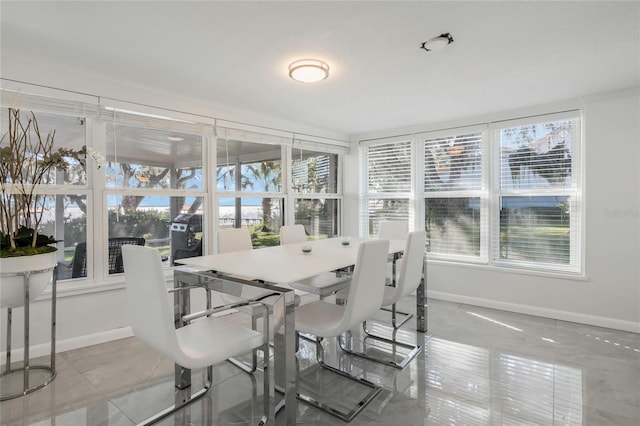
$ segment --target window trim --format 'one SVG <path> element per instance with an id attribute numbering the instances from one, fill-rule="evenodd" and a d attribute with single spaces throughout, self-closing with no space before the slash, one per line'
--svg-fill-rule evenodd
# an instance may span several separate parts
<path id="1" fill-rule="evenodd" d="M 585 230 L 584 153 L 585 147 L 583 110 L 578 107 L 502 120 L 495 120 L 475 125 L 465 125 L 416 133 L 360 141 L 360 233 L 368 236 L 368 200 L 372 198 L 409 198 L 413 203 L 409 210 L 415 214 L 415 220 L 410 222 L 417 229 L 424 227 L 425 219 L 424 203 L 427 198 L 443 198 L 480 197 L 481 207 L 481 257 L 427 253 L 427 259 L 440 264 L 481 267 L 496 270 L 546 276 L 580 278 L 585 276 L 585 249 L 583 245 Z M 499 260 L 494 257 L 499 249 L 500 197 L 533 194 L 567 196 L 575 201 L 576 211 L 570 216 L 570 246 L 575 257 L 575 267 L 544 263 Z M 560 120 L 570 119 L 575 121 L 575 140 L 572 146 L 572 185 L 567 188 L 540 188 L 532 190 L 511 189 L 503 192 L 500 187 L 500 141 L 496 136 L 499 129 Z M 428 192 L 424 190 L 424 140 L 473 133 L 481 132 L 483 136 L 482 149 L 482 191 L 444 191 Z M 412 141 L 412 192 L 380 193 L 368 192 L 368 146 L 403 141 Z"/>

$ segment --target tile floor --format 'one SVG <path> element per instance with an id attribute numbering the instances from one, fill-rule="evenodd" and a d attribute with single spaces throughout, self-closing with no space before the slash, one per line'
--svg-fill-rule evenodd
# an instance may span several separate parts
<path id="1" fill-rule="evenodd" d="M 357 425 L 640 425 L 640 335 L 561 321 L 429 299 L 428 312 L 429 333 L 417 335 L 426 349 L 403 371 L 340 353 L 334 341 L 327 342 L 327 361 L 382 385 L 384 390 L 350 424 Z M 132 425 L 172 403 L 173 364 L 147 348 L 135 337 L 57 354 L 58 375 L 52 384 L 28 396 L 0 403 L 0 421 L 2 425 Z M 262 372 L 250 377 L 227 362 L 214 368 L 215 385 L 205 398 L 159 424 L 166 425 L 253 425 L 261 414 Z M 323 380 L 327 396 L 337 402 L 349 401 L 358 391 L 323 373 L 320 378 L 315 368 L 315 349 L 304 342 L 298 354 L 301 387 L 312 378 Z M 344 422 L 298 401 L 298 424 L 332 425 Z M 385 347 L 369 344 L 368 350 L 379 351 Z M 402 304 L 410 308 L 415 302 L 409 298 Z M 194 383 L 202 380 L 202 373 L 194 374 Z M 356 346 L 363 342 L 354 331 Z M 407 326 L 408 331 L 416 325 L 413 319 Z M 416 336 L 412 331 L 401 333 L 405 336 Z"/>

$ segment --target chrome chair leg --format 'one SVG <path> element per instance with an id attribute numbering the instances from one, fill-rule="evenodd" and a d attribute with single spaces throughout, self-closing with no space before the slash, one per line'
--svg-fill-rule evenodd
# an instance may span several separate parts
<path id="1" fill-rule="evenodd" d="M 369 333 L 366 329 L 366 322 L 363 323 L 363 328 L 367 337 L 387 343 L 393 346 L 399 346 L 410 350 L 409 354 L 405 356 L 403 360 L 399 362 L 379 358 L 371 356 L 363 352 L 357 352 L 347 347 L 343 340 L 347 340 L 345 336 L 339 336 L 338 341 L 341 349 L 350 354 L 356 356 L 375 362 L 393 367 L 399 369 L 403 369 L 419 354 L 423 347 L 419 345 L 413 345 L 398 341 L 394 338 L 398 329 L 393 329 L 393 338 L 391 339 Z"/>
<path id="2" fill-rule="evenodd" d="M 382 310 L 392 313 L 392 339 L 371 333 L 367 328 L 367 323 L 365 320 L 362 324 L 363 331 L 367 337 L 382 341 L 391 345 L 398 346 L 410 350 L 409 354 L 400 362 L 390 360 L 386 360 L 371 356 L 363 352 L 354 351 L 346 346 L 343 341 L 342 337 L 339 338 L 339 343 L 342 350 L 352 355 L 358 356 L 363 358 L 399 369 L 403 369 L 422 351 L 422 346 L 418 345 L 413 345 L 398 341 L 395 336 L 400 327 L 413 317 L 413 314 L 401 312 L 396 310 L 395 302 L 390 309 L 382 308 Z M 407 316 L 399 323 L 397 323 L 397 314 Z"/>
<path id="3" fill-rule="evenodd" d="M 384 307 L 380 309 L 389 313 L 390 311 L 392 318 L 391 317 L 393 329 L 397 329 L 403 325 L 410 319 L 413 317 L 413 314 L 397 310 L 395 305 L 397 304 L 393 303 L 391 309 Z M 406 317 L 397 325 L 397 315 L 402 315 Z M 366 334 L 366 332 L 368 331 L 364 330 Z"/>
<path id="4" fill-rule="evenodd" d="M 213 367 L 209 366 L 207 369 L 207 378 L 203 387 L 195 393 L 187 397 L 183 397 L 181 401 L 178 401 L 173 405 L 158 413 L 138 424 L 138 426 L 143 426 L 150 425 L 174 413 L 189 404 L 203 397 L 210 389 L 212 381 L 212 373 Z"/>
<path id="5" fill-rule="evenodd" d="M 322 344 L 322 338 L 317 337 L 314 339 L 308 337 L 301 333 L 298 336 L 315 343 L 316 349 L 316 358 L 319 366 L 324 369 L 367 387 L 371 389 L 356 405 L 351 411 L 342 411 L 336 408 L 332 407 L 325 403 L 318 401 L 310 396 L 302 394 L 298 391 L 297 398 L 306 403 L 320 409 L 345 421 L 349 422 L 373 400 L 383 388 L 365 379 L 356 377 L 341 370 L 329 365 L 324 362 L 324 350 Z"/>

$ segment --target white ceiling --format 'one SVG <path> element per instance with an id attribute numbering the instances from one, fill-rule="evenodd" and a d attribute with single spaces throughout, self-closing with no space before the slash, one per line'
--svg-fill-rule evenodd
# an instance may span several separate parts
<path id="1" fill-rule="evenodd" d="M 172 92 L 337 132 L 345 135 L 462 118 L 569 99 L 639 85 L 640 76 L 640 9 L 638 1 L 498 2 L 473 1 L 297 2 L 144 1 L 78 2 L 57 1 L 41 2 L 1 2 L 1 51 L 28 56 Z M 331 64 L 331 78 L 312 86 L 289 80 L 286 67 L 292 60 L 309 57 L 321 59 Z M 456 41 L 442 50 L 429 53 L 419 49 L 421 42 L 449 31 Z"/>

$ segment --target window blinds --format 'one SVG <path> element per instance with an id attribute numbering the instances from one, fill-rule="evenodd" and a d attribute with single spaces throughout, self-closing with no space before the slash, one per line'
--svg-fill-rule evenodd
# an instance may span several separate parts
<path id="1" fill-rule="evenodd" d="M 411 140 L 393 142 L 367 146 L 368 180 L 368 193 L 406 193 L 411 192 L 412 175 L 411 146 Z"/>
<path id="2" fill-rule="evenodd" d="M 493 256 L 496 263 L 501 263 L 564 271 L 580 272 L 580 182 L 578 156 L 580 149 L 580 119 L 578 111 L 559 114 L 538 117 L 534 120 L 509 122 L 495 128 L 494 133 L 499 148 L 498 157 L 500 166 L 498 183 L 499 201 L 499 213 L 494 218 L 494 241 Z"/>
<path id="3" fill-rule="evenodd" d="M 477 190 L 482 189 L 482 133 L 475 133 L 466 135 L 443 137 L 424 141 L 424 192 L 436 191 Z"/>

